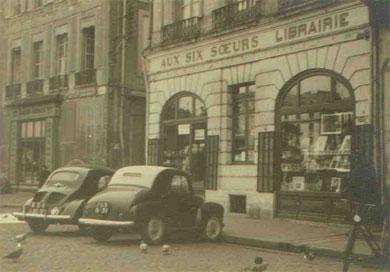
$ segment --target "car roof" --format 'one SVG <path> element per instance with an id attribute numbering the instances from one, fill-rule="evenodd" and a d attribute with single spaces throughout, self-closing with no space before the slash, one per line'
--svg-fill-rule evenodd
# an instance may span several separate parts
<path id="1" fill-rule="evenodd" d="M 69 171 L 86 172 L 92 170 L 96 170 L 106 172 L 113 174 L 116 171 L 112 169 L 107 167 L 102 166 L 88 165 L 78 165 L 76 166 L 67 166 L 59 168 L 53 171 L 57 172 L 58 171 Z"/>
<path id="2" fill-rule="evenodd" d="M 118 169 L 115 173 L 115 176 L 120 176 L 126 173 L 142 174 L 141 175 L 141 177 L 143 181 L 147 184 L 152 185 L 155 180 L 160 173 L 167 171 L 173 171 L 185 175 L 185 172 L 182 171 L 178 169 L 170 167 L 157 166 L 147 165 L 143 165 L 139 166 L 129 166 Z"/>

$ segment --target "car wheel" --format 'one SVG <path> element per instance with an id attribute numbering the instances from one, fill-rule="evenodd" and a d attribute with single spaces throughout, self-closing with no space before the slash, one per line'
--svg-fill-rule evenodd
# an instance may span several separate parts
<path id="1" fill-rule="evenodd" d="M 161 244 L 164 238 L 166 231 L 166 227 L 164 221 L 159 217 L 150 217 L 145 223 L 143 227 L 142 233 L 141 235 L 143 240 L 147 243 L 155 245 L 160 244 Z"/>
<path id="2" fill-rule="evenodd" d="M 204 227 L 203 235 L 206 240 L 214 242 L 214 241 L 218 241 L 221 235 L 223 227 L 223 225 L 220 219 L 216 217 L 211 217 L 207 219 L 207 220 Z"/>
<path id="3" fill-rule="evenodd" d="M 92 237 L 97 241 L 100 242 L 105 242 L 109 240 L 113 234 L 113 231 L 110 229 L 106 227 L 93 227 L 91 230 Z"/>
<path id="4" fill-rule="evenodd" d="M 43 232 L 48 228 L 49 224 L 46 223 L 41 221 L 29 221 L 27 222 L 30 228 L 33 232 L 39 233 Z"/>

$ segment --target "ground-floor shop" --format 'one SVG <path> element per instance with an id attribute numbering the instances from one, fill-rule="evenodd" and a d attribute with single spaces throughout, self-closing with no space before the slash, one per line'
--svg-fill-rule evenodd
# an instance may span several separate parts
<path id="1" fill-rule="evenodd" d="M 113 93 L 114 91 L 100 86 L 100 93 L 96 92 L 96 87 L 75 90 L 69 90 L 59 93 L 19 99 L 7 104 L 6 108 L 8 132 L 8 174 L 13 187 L 20 189 L 35 189 L 40 183 L 39 176 L 44 165 L 50 171 L 62 166 L 73 164 L 86 164 L 107 166 L 115 168 L 130 164 L 144 164 L 144 125 L 145 121 L 144 106 L 144 97 L 124 97 L 121 120 L 123 125 L 117 125 L 118 117 L 114 116 Z"/>
<path id="2" fill-rule="evenodd" d="M 359 5 L 352 5 L 330 11 L 343 16 L 345 21 L 344 28 L 340 27 L 322 35 L 314 35 L 292 41 L 260 40 L 260 37 L 270 37 L 291 23 L 289 19 L 275 27 L 248 31 L 193 45 L 188 45 L 150 56 L 148 110 L 148 163 L 153 164 L 171 164 L 189 172 L 196 179 L 203 182 L 206 199 L 222 203 L 227 212 L 245 213 L 258 217 L 275 216 L 326 221 L 346 221 L 349 208 L 342 193 L 348 190 L 348 180 L 352 157 L 357 154 L 375 167 L 373 119 L 375 115 L 372 102 L 371 61 L 371 45 L 366 7 Z M 300 18 L 300 24 L 310 24 L 311 18 Z M 195 61 L 188 57 L 193 51 L 200 57 Z M 380 187 L 380 180 L 371 186 Z M 239 47 L 243 43 L 248 44 L 247 48 Z"/>

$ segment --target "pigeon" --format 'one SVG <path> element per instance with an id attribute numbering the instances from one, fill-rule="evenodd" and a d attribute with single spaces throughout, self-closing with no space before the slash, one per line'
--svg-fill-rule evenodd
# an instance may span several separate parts
<path id="1" fill-rule="evenodd" d="M 22 233 L 24 234 L 20 234 L 16 236 L 15 236 L 14 240 L 17 242 L 21 242 L 25 240 L 27 237 L 27 233 Z"/>
<path id="2" fill-rule="evenodd" d="M 269 264 L 263 264 L 263 258 L 259 256 L 256 256 L 254 259 L 254 263 L 256 264 L 252 267 L 248 267 L 244 268 L 244 271 L 260 272 L 264 271 L 268 268 Z"/>
<path id="3" fill-rule="evenodd" d="M 256 256 L 254 260 L 254 263 L 257 264 L 262 264 L 263 262 L 263 258 L 259 256 Z"/>
<path id="4" fill-rule="evenodd" d="M 23 251 L 23 250 L 20 243 L 17 244 L 17 249 L 5 256 L 2 257 L 5 259 L 11 259 L 15 261 L 17 261 L 20 256 L 22 255 Z"/>
<path id="5" fill-rule="evenodd" d="M 162 247 L 162 251 L 163 255 L 169 255 L 170 253 L 170 246 L 168 245 L 163 245 Z"/>
<path id="6" fill-rule="evenodd" d="M 307 260 L 312 261 L 314 260 L 316 256 L 315 253 L 312 252 L 308 252 L 304 254 L 304 259 Z"/>
<path id="7" fill-rule="evenodd" d="M 146 254 L 148 249 L 148 245 L 143 241 L 141 241 L 140 246 L 141 253 L 142 253 Z"/>

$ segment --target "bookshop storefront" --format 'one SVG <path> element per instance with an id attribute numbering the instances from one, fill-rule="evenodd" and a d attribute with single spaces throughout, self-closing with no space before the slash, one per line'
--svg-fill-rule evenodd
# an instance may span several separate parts
<path id="1" fill-rule="evenodd" d="M 278 216 L 314 218 L 328 217 L 342 222 L 345 218 L 345 202 L 341 201 L 342 193 L 347 190 L 347 181 L 351 166 L 351 151 L 354 128 L 354 94 L 349 82 L 334 72 L 323 69 L 313 69 L 299 74 L 288 82 L 279 94 L 276 110 L 278 136 L 276 142 L 280 149 L 277 156 L 280 163 L 280 183 L 278 197 Z"/>

